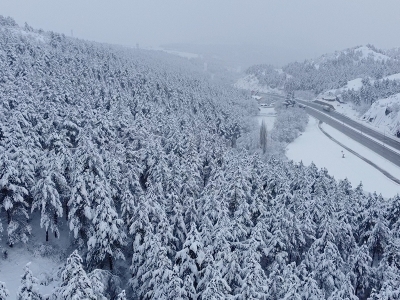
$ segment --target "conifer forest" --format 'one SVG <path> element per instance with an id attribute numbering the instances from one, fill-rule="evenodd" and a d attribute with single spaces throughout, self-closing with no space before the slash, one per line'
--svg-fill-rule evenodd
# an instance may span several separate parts
<path id="1" fill-rule="evenodd" d="M 301 109 L 280 110 L 271 136 L 263 128 L 261 148 L 250 144 L 251 137 L 260 138 L 259 127 L 252 133 L 253 119 L 259 109 L 249 95 L 217 80 L 209 80 L 189 61 L 165 53 L 92 42 L 18 25 L 10 17 L 0 17 L 0 206 L 2 255 L 6 256 L 22 245 L 29 245 L 40 240 L 49 253 L 62 253 L 64 262 L 59 272 L 59 285 L 52 294 L 42 295 L 37 288 L 40 283 L 27 265 L 20 272 L 22 276 L 17 299 L 183 299 L 187 300 L 230 299 L 310 299 L 400 299 L 400 195 L 385 199 L 378 193 L 365 193 L 362 184 L 353 187 L 348 180 L 336 181 L 327 170 L 288 161 L 282 153 L 284 146 L 303 131 L 308 118 Z M 16 299 L 7 291 L 7 281 L 5 276 L 0 284 L 0 299 Z M 290 113 L 299 124 L 288 123 Z M 289 84 L 304 84 L 295 78 Z M 357 98 L 356 91 L 345 96 Z M 296 64 L 286 67 L 296 70 Z M 283 84 L 274 77 L 276 85 Z"/>

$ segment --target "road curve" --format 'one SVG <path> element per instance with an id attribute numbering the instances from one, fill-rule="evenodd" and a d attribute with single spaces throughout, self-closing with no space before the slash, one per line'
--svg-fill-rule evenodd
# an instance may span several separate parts
<path id="1" fill-rule="evenodd" d="M 398 141 L 385 135 L 378 132 L 357 122 L 345 116 L 334 111 L 327 113 L 332 117 L 352 127 L 353 128 L 358 130 L 376 139 L 387 145 L 392 147 L 400 151 L 400 140 Z M 300 103 L 311 107 L 319 111 L 324 112 L 322 106 L 318 104 L 312 102 L 295 99 Z"/>
<path id="2" fill-rule="evenodd" d="M 305 107 L 308 114 L 325 123 L 340 131 L 361 144 L 385 158 L 396 165 L 400 167 L 400 155 L 392 150 L 373 140 L 356 130 L 352 129 L 340 122 L 325 115 L 325 114 L 308 107 Z"/>

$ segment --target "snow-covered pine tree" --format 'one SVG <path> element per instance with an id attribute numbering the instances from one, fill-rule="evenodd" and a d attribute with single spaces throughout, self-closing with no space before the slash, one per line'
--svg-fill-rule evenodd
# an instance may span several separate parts
<path id="1" fill-rule="evenodd" d="M 241 270 L 242 272 L 241 277 L 243 278 L 241 286 L 237 289 L 237 293 L 235 296 L 236 299 L 242 300 L 254 298 L 255 299 L 269 299 L 269 289 L 270 285 L 267 277 L 260 263 L 261 254 L 256 250 L 257 246 L 256 244 L 249 244 L 244 246 L 248 249 L 241 251 L 241 257 L 239 258 L 241 262 Z"/>
<path id="2" fill-rule="evenodd" d="M 304 261 L 308 269 L 313 270 L 313 279 L 315 279 L 319 287 L 324 293 L 327 299 L 336 289 L 340 288 L 346 279 L 345 275 L 342 270 L 344 269 L 344 262 L 337 247 L 334 242 L 335 241 L 334 234 L 334 228 L 329 221 L 325 221 L 321 228 L 321 237 L 314 241 L 307 253 Z"/>
<path id="3" fill-rule="evenodd" d="M 181 278 L 184 277 L 189 276 L 191 280 L 185 280 L 185 284 L 192 283 L 195 291 L 200 279 L 200 274 L 199 274 L 204 257 L 203 243 L 202 242 L 200 233 L 198 232 L 195 224 L 191 224 L 191 228 L 188 233 L 187 238 L 181 250 L 176 252 L 175 261 L 176 269 Z M 189 288 L 185 286 L 185 291 Z"/>
<path id="4" fill-rule="evenodd" d="M 342 285 L 334 290 L 332 294 L 330 295 L 328 299 L 331 300 L 337 300 L 346 299 L 353 300 L 357 300 L 360 298 L 356 296 L 353 286 L 352 286 L 350 278 L 347 276 Z"/>
<path id="5" fill-rule="evenodd" d="M 24 271 L 24 273 L 21 280 L 21 285 L 18 290 L 17 295 L 17 299 L 20 300 L 42 300 L 43 298 L 42 296 L 37 289 L 38 279 L 34 277 L 30 269 L 29 268 L 30 263 L 29 263 L 25 266 Z"/>
<path id="6" fill-rule="evenodd" d="M 303 264 L 301 264 L 298 269 L 299 269 L 298 273 L 301 282 L 299 287 L 298 288 L 299 293 L 303 299 L 315 300 L 324 299 L 324 294 L 323 290 L 321 290 L 317 281 L 313 279 L 313 274 L 308 272 L 306 266 Z"/>
<path id="7" fill-rule="evenodd" d="M 9 290 L 6 288 L 6 284 L 4 282 L 0 282 L 0 300 L 6 300 L 9 296 Z"/>
<path id="8" fill-rule="evenodd" d="M 205 257 L 202 264 L 200 273 L 200 277 L 199 282 L 197 286 L 197 293 L 200 299 L 228 299 L 232 297 L 232 295 L 230 295 L 231 289 L 228 284 L 223 277 L 220 272 L 220 268 L 217 268 L 213 256 L 213 247 L 209 246 L 205 251 Z"/>
<path id="9" fill-rule="evenodd" d="M 99 263 L 107 259 L 108 261 L 110 270 L 113 270 L 113 260 L 116 259 L 126 259 L 125 258 L 121 249 L 126 243 L 126 235 L 123 228 L 123 221 L 119 217 L 112 204 L 112 200 L 109 194 L 103 193 L 98 193 L 98 200 L 99 204 L 94 209 L 92 222 L 93 224 L 93 231 L 88 241 L 88 253 L 87 258 L 89 262 L 95 263 Z"/>
<path id="10" fill-rule="evenodd" d="M 2 206 L 6 212 L 7 216 L 7 224 L 8 244 L 11 246 L 20 241 L 27 243 L 31 231 L 31 227 L 28 222 L 29 216 L 27 210 L 28 204 L 27 199 L 29 192 L 22 171 L 19 167 L 18 161 L 22 159 L 23 153 L 19 150 L 13 147 L 10 152 L 6 151 L 1 151 L 0 174 L 0 186 L 2 201 Z"/>
<path id="11" fill-rule="evenodd" d="M 33 200 L 31 209 L 32 213 L 37 208 L 41 213 L 40 226 L 46 230 L 46 242 L 49 238 L 48 234 L 49 229 L 54 232 L 56 238 L 59 237 L 58 219 L 62 217 L 63 211 L 63 205 L 61 201 L 62 200 L 60 194 L 63 194 L 68 189 L 66 180 L 63 175 L 60 164 L 56 157 L 44 157 L 41 161 L 41 165 L 38 169 L 39 177 L 32 189 Z"/>
<path id="12" fill-rule="evenodd" d="M 91 283 L 92 288 L 94 293 L 97 298 L 97 300 L 105 300 L 108 299 L 104 296 L 105 286 L 103 283 L 102 278 L 102 273 L 101 275 L 102 270 L 98 269 L 95 269 L 88 274 L 87 274 L 89 279 Z"/>
<path id="13" fill-rule="evenodd" d="M 147 271 L 142 277 L 147 278 L 148 282 L 148 288 L 144 298 L 148 299 L 169 299 L 170 293 L 173 293 L 178 298 L 182 296 L 181 286 L 184 284 L 181 280 L 177 281 L 178 277 L 172 267 L 172 262 L 168 257 L 166 248 L 160 244 L 156 243 L 154 249 L 156 251 L 153 259 L 149 254 L 148 259 L 149 263 Z M 171 280 L 174 280 L 174 286 L 171 286 Z M 150 263 L 151 259 L 153 261 Z"/>
<path id="14" fill-rule="evenodd" d="M 125 290 L 122 290 L 117 296 L 116 300 L 127 300 L 126 295 L 126 294 Z"/>
<path id="15" fill-rule="evenodd" d="M 98 300 L 93 290 L 91 281 L 88 277 L 82 265 L 82 259 L 79 254 L 77 250 L 73 251 L 67 259 L 67 262 L 61 275 L 62 282 L 60 287 L 56 294 L 58 299 L 69 300 Z"/>
<path id="16" fill-rule="evenodd" d="M 367 246 L 365 244 L 360 247 L 357 247 L 354 252 L 350 259 L 351 265 L 351 275 L 350 279 L 353 281 L 354 293 L 356 296 L 362 299 L 368 297 L 374 285 L 375 280 L 373 276 L 373 271 L 371 265 L 372 260 L 369 255 Z"/>

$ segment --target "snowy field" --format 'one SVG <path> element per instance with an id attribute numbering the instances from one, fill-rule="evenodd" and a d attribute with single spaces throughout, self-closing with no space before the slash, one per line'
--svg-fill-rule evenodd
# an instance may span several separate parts
<path id="1" fill-rule="evenodd" d="M 304 133 L 292 143 L 288 145 L 286 154 L 288 158 L 298 162 L 303 161 L 304 165 L 309 165 L 313 161 L 318 168 L 325 168 L 337 179 L 342 179 L 347 178 L 355 188 L 361 181 L 366 192 L 372 192 L 376 191 L 386 197 L 391 197 L 400 192 L 400 186 L 388 178 L 376 169 L 365 162 L 356 156 L 348 152 L 327 137 L 319 130 L 317 120 L 311 117 Z M 353 141 L 346 136 L 336 130 L 325 125 L 324 129 L 335 138 L 350 148 L 383 168 L 394 176 L 400 178 L 400 169 L 373 152 L 361 145 Z M 345 158 L 342 158 L 341 150 L 344 150 Z"/>
<path id="2" fill-rule="evenodd" d="M 267 130 L 270 131 L 273 127 L 276 116 L 276 113 L 274 108 L 272 107 L 264 108 L 266 107 L 260 107 L 259 115 L 256 117 L 260 125 L 261 125 L 262 121 L 264 121 L 267 127 Z"/>
<path id="3" fill-rule="evenodd" d="M 21 277 L 24 273 L 24 267 L 30 262 L 29 268 L 32 272 L 33 276 L 38 279 L 38 283 L 37 287 L 42 295 L 51 294 L 60 285 L 58 273 L 66 261 L 65 257 L 69 247 L 70 239 L 70 233 L 63 219 L 59 219 L 60 229 L 60 239 L 55 239 L 51 234 L 48 242 L 45 242 L 45 234 L 44 230 L 40 228 L 39 216 L 34 215 L 30 223 L 32 227 L 32 235 L 28 244 L 18 243 L 12 249 L 8 247 L 6 238 L 1 240 L 0 247 L 2 257 L 0 257 L 0 281 L 5 282 L 10 294 L 9 299 L 15 299 L 18 289 L 21 284 Z M 4 256 L 3 251 L 7 250 L 7 257 Z"/>
<path id="4" fill-rule="evenodd" d="M 8 251 L 8 255 L 7 259 L 2 258 L 0 265 L 1 272 L 0 273 L 0 281 L 5 282 L 10 294 L 9 299 L 15 299 L 18 289 L 21 284 L 21 277 L 24 272 L 24 268 L 27 263 L 31 262 L 29 267 L 35 277 L 39 280 L 39 284 L 37 286 L 38 290 L 43 294 L 41 295 L 51 294 L 59 285 L 57 273 L 63 264 L 63 263 L 50 258 L 42 257 L 39 253 L 30 251 L 23 245 L 17 245 L 12 251 Z"/>

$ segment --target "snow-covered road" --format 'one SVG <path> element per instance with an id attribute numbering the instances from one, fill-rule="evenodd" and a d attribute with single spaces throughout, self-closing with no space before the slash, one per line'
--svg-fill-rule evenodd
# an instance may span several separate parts
<path id="1" fill-rule="evenodd" d="M 286 154 L 288 158 L 298 162 L 302 161 L 307 166 L 313 161 L 318 168 L 327 168 L 329 172 L 337 179 L 342 179 L 347 178 L 355 188 L 362 181 L 365 191 L 381 193 L 385 197 L 391 197 L 400 192 L 400 186 L 389 179 L 379 171 L 356 156 L 348 152 L 324 135 L 319 129 L 316 119 L 310 117 L 310 120 L 304 133 L 292 143 L 288 145 Z M 397 178 L 400 178 L 400 168 L 386 160 L 367 148 L 349 138 L 345 135 L 335 129 L 324 124 L 324 128 L 331 135 L 348 147 L 362 155 L 380 166 Z M 341 157 L 343 149 L 345 154 L 345 158 Z"/>

